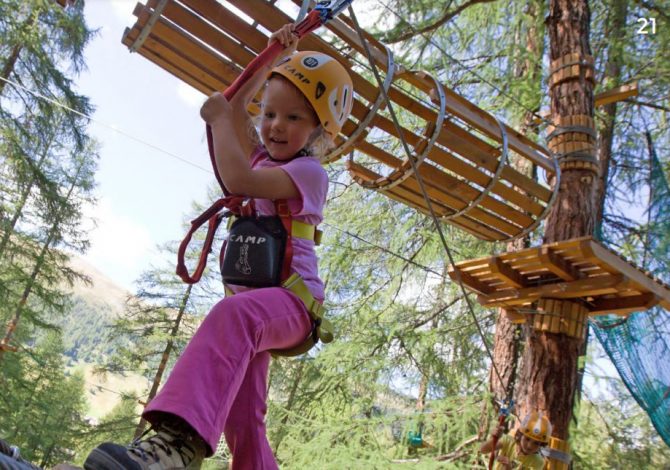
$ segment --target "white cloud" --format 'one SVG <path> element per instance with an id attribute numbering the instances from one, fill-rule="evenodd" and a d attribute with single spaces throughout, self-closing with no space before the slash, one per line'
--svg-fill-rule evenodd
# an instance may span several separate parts
<path id="1" fill-rule="evenodd" d="M 183 82 L 179 82 L 177 86 L 177 96 L 189 106 L 195 108 L 200 108 L 204 101 L 206 97 L 199 91 L 187 84 Z"/>
<path id="2" fill-rule="evenodd" d="M 143 226 L 123 215 L 115 212 L 111 202 L 103 197 L 95 207 L 91 206 L 87 207 L 85 211 L 87 218 L 95 221 L 95 226 L 90 221 L 89 232 L 90 248 L 84 258 L 116 283 L 131 291 L 132 284 L 144 269 L 149 267 L 151 258 L 155 256 L 154 244 L 149 231 Z"/>
<path id="3" fill-rule="evenodd" d="M 136 18 L 132 13 L 137 2 L 130 0 L 110 0 L 109 3 L 112 7 L 112 9 L 118 18 L 122 20 L 129 25 L 135 24 Z"/>

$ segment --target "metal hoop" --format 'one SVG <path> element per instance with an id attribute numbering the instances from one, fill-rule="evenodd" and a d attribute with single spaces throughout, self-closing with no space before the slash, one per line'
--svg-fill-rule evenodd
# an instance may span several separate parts
<path id="1" fill-rule="evenodd" d="M 508 142 L 507 133 L 504 125 L 497 117 L 493 116 L 498 124 L 501 131 L 502 145 L 502 149 L 501 156 L 494 174 L 489 182 L 479 195 L 471 201 L 462 209 L 454 213 L 447 216 L 443 216 L 442 219 L 446 221 L 462 215 L 470 211 L 472 208 L 477 206 L 490 192 L 493 187 L 499 180 L 500 175 L 507 163 L 508 157 Z"/>
<path id="2" fill-rule="evenodd" d="M 440 82 L 432 75 L 430 75 L 436 86 L 440 101 L 440 108 L 432 135 L 420 155 L 417 156 L 415 161 L 417 170 L 434 145 L 442 129 L 446 112 L 446 96 Z M 411 164 L 408 158 L 414 158 L 414 155 L 409 155 L 402 164 L 401 169 L 396 170 L 390 175 L 384 178 L 390 183 L 373 187 L 379 190 L 388 190 L 396 186 L 404 181 L 412 175 L 411 168 L 406 167 Z M 393 175 L 402 170 L 402 174 L 396 178 L 393 178 Z M 399 139 L 403 139 L 402 134 Z"/>
<path id="3" fill-rule="evenodd" d="M 551 155 L 554 168 L 555 176 L 556 180 L 553 188 L 553 192 L 543 211 L 533 223 L 527 227 L 521 232 L 513 237 L 501 241 L 505 241 L 507 242 L 515 240 L 524 236 L 534 230 L 546 216 L 553 205 L 558 194 L 561 178 L 561 172 L 559 163 L 553 152 L 549 151 Z"/>
<path id="4" fill-rule="evenodd" d="M 369 124 L 376 115 L 378 110 L 384 102 L 384 94 L 380 91 L 375 101 L 363 120 L 359 122 L 357 127 L 354 131 L 340 146 L 333 150 L 323 158 L 323 161 L 330 161 L 353 145 L 361 134 L 364 132 Z M 383 85 L 384 91 L 388 92 L 394 78 L 396 67 L 392 51 L 385 45 L 387 56 L 387 73 Z M 353 161 L 353 157 L 351 153 L 348 160 Z"/>

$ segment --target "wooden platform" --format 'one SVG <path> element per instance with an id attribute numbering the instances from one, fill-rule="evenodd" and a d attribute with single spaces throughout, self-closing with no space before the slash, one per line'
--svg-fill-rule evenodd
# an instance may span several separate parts
<path id="1" fill-rule="evenodd" d="M 579 299 L 587 307 L 589 315 L 612 314 L 626 315 L 633 312 L 645 310 L 657 304 L 670 311 L 670 287 L 647 274 L 591 238 L 585 237 L 535 247 L 496 256 L 460 262 L 448 272 L 453 280 L 460 274 L 463 284 L 479 294 L 478 299 L 483 306 L 525 310 L 530 308 L 539 299 Z"/>
<path id="2" fill-rule="evenodd" d="M 557 169 L 547 150 L 502 123 L 424 72 L 407 70 L 394 64 L 392 56 L 385 46 L 366 33 L 366 39 L 381 75 L 387 75 L 388 94 L 395 108 L 404 110 L 402 134 L 412 150 L 412 156 L 427 187 L 430 200 L 438 216 L 484 240 L 504 240 L 521 235 L 534 228 L 547 212 L 556 192 L 511 166 L 512 159 L 528 161 L 549 178 L 556 174 Z M 248 63 L 266 46 L 268 33 L 293 20 L 302 0 L 294 0 L 291 11 L 279 9 L 273 0 L 147 0 L 146 5 L 138 3 L 133 11 L 138 21 L 122 35 L 124 44 L 206 95 L 225 89 Z M 343 13 L 322 29 L 300 41 L 300 49 L 322 51 L 336 58 L 350 71 L 356 93 L 352 116 L 345 124 L 338 142 L 339 147 L 329 158 L 333 160 L 343 154 L 350 154 L 348 169 L 356 182 L 425 213 L 429 212 L 409 159 L 403 151 L 400 140 L 370 69 L 362 44 L 351 20 Z"/>

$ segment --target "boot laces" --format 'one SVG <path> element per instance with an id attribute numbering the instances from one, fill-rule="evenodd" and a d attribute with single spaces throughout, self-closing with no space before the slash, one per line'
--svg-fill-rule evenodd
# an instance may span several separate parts
<path id="1" fill-rule="evenodd" d="M 146 462 L 151 461 L 160 462 L 161 458 L 158 451 L 162 451 L 166 455 L 171 458 L 175 452 L 181 459 L 184 465 L 187 465 L 195 459 L 196 455 L 195 449 L 187 442 L 188 437 L 178 432 L 168 429 L 155 429 L 151 428 L 146 431 L 128 447 L 128 452 L 132 453 L 136 455 Z M 155 431 L 154 435 L 146 439 L 142 439 L 151 431 Z"/>

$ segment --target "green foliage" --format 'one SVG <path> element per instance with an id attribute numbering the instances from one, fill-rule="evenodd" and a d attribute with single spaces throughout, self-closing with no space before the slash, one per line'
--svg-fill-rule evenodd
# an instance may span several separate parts
<path id="1" fill-rule="evenodd" d="M 132 441 L 137 423 L 138 419 L 138 397 L 130 395 L 122 398 L 118 405 L 97 423 L 86 433 L 81 435 L 74 450 L 75 457 L 73 461 L 81 465 L 92 449 L 96 447 L 102 442 L 109 442 L 128 443 Z"/>
<path id="2" fill-rule="evenodd" d="M 609 469 L 627 469 L 632 468 L 649 470 L 663 468 L 670 460 L 670 449 L 665 445 L 651 425 L 648 418 L 631 399 L 626 390 L 621 385 L 614 400 L 600 399 L 594 402 L 587 399 L 582 403 L 577 423 L 571 431 L 571 442 L 574 461 L 577 468 Z"/>
<path id="3" fill-rule="evenodd" d="M 71 375 L 65 374 L 62 339 L 59 334 L 50 334 L 33 349 L 9 356 L 0 366 L 1 382 L 3 391 L 0 403 L 0 434 L 7 440 L 20 447 L 24 458 L 45 465 L 54 465 L 72 457 L 75 445 L 82 432 L 86 432 L 88 425 L 84 417 L 85 407 L 83 376 L 77 374 Z"/>

